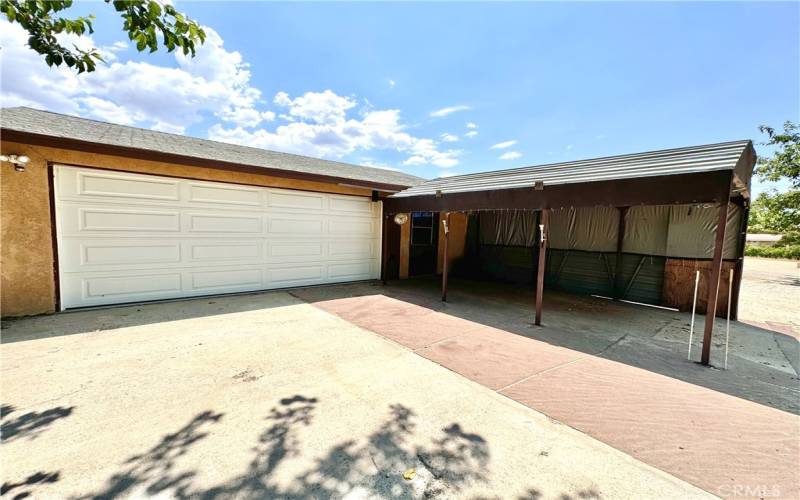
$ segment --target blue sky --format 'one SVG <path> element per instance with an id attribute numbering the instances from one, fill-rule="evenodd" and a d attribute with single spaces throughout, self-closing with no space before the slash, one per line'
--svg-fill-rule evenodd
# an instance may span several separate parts
<path id="1" fill-rule="evenodd" d="M 59 70 L 37 69 L 38 81 L 13 80 L 3 71 L 3 105 L 23 104 L 146 127 L 395 169 L 429 177 L 747 138 L 759 141 L 758 124 L 780 125 L 785 120 L 800 121 L 800 7 L 799 3 L 521 3 L 291 4 L 178 1 L 176 7 L 218 33 L 204 57 L 190 63 L 168 54 L 142 55 L 125 46 L 119 20 L 105 4 L 79 4 L 70 12 L 99 14 L 92 42 L 106 49 L 112 66 L 84 80 Z M 32 64 L 23 53 L 5 50 L 3 66 L 19 60 Z M 4 48 L 19 41 L 7 33 L 2 40 Z M 42 79 L 49 79 L 54 89 L 42 88 Z"/>

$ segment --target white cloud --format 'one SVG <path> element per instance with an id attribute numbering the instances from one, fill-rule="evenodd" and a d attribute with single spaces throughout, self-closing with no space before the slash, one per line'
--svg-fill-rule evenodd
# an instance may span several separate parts
<path id="1" fill-rule="evenodd" d="M 438 151 L 436 142 L 430 139 L 417 139 L 410 148 L 411 155 L 408 159 L 404 161 L 403 165 L 423 165 L 430 164 L 442 168 L 449 168 L 455 166 L 459 163 L 457 157 L 461 154 L 461 150 L 456 150 Z"/>
<path id="2" fill-rule="evenodd" d="M 443 133 L 439 136 L 443 142 L 457 142 L 460 140 L 459 137 L 453 134 L 447 133 Z"/>
<path id="3" fill-rule="evenodd" d="M 466 128 L 470 129 L 474 129 L 478 128 L 478 125 L 472 122 L 467 122 L 466 124 Z"/>
<path id="4" fill-rule="evenodd" d="M 571 144 L 569 145 L 567 145 L 565 149 L 568 151 L 573 149 L 573 145 Z"/>
<path id="5" fill-rule="evenodd" d="M 356 101 L 348 97 L 339 96 L 330 90 L 326 90 L 322 92 L 309 92 L 292 100 L 286 92 L 278 92 L 273 101 L 276 105 L 289 108 L 288 114 L 294 118 L 319 124 L 334 124 L 344 119 L 348 110 L 356 106 Z"/>
<path id="6" fill-rule="evenodd" d="M 293 120 L 277 127 L 272 131 L 263 128 L 248 130 L 240 126 L 229 128 L 216 124 L 208 130 L 211 139 L 269 149 L 323 157 L 341 157 L 357 151 L 380 150 L 394 150 L 410 155 L 402 164 L 412 166 L 429 164 L 444 168 L 457 165 L 460 151 L 454 150 L 439 151 L 438 142 L 431 139 L 415 137 L 408 133 L 400 118 L 400 111 L 395 109 L 381 110 L 371 109 L 351 117 L 355 102 L 353 98 L 339 96 L 329 89 L 322 92 L 310 92 L 293 99 L 285 92 L 278 92 L 272 102 L 288 109 L 286 115 Z"/>
<path id="7" fill-rule="evenodd" d="M 389 79 L 388 82 L 390 88 L 394 88 L 396 85 L 396 84 L 395 80 L 391 79 Z"/>
<path id="8" fill-rule="evenodd" d="M 430 117 L 444 117 L 451 114 L 456 112 L 465 111 L 471 109 L 469 106 L 463 105 L 458 105 L 454 106 L 448 107 L 443 108 L 430 112 Z"/>
<path id="9" fill-rule="evenodd" d="M 467 137 L 472 138 L 478 135 L 478 131 L 474 130 L 470 130 L 472 131 L 469 131 L 464 134 L 466 138 Z"/>
<path id="10" fill-rule="evenodd" d="M 128 47 L 122 41 L 99 49 L 110 64 L 98 64 L 96 71 L 79 75 L 65 66 L 49 69 L 41 56 L 26 46 L 28 34 L 19 26 L 0 19 L 0 37 L 2 74 L 15 76 L 2 78 L 2 106 L 23 105 L 143 127 L 182 132 L 189 126 L 201 122 L 206 114 L 239 126 L 253 127 L 265 120 L 275 119 L 272 112 L 258 109 L 262 93 L 251 85 L 249 67 L 238 52 L 225 50 L 222 38 L 212 29 L 206 27 L 207 41 L 198 49 L 196 58 L 188 58 L 179 53 L 175 57 L 176 67 L 167 67 L 134 61 L 118 62 L 118 53 Z M 81 48 L 96 46 L 90 36 L 74 37 L 63 37 L 64 43 L 74 43 Z"/>
<path id="11" fill-rule="evenodd" d="M 515 140 L 510 140 L 504 142 L 498 143 L 491 146 L 490 149 L 504 149 L 512 146 L 516 144 L 518 142 Z"/>
<path id="12" fill-rule="evenodd" d="M 100 47 L 97 49 L 103 59 L 107 62 L 112 62 L 117 60 L 117 52 L 121 52 L 127 50 L 128 46 L 127 42 L 123 41 L 117 41 L 110 45 Z M 88 40 L 92 40 L 87 37 L 80 37 L 81 39 Z M 91 49 L 91 44 L 84 44 L 90 46 Z"/>
<path id="13" fill-rule="evenodd" d="M 440 141 L 410 135 L 397 109 L 376 109 L 368 102 L 359 109 L 357 98 L 339 95 L 331 90 L 309 92 L 293 97 L 285 92 L 278 92 L 270 103 L 263 99 L 260 90 L 252 85 L 249 65 L 238 52 L 227 50 L 221 37 L 212 29 L 206 27 L 207 41 L 198 50 L 195 59 L 176 54 L 173 67 L 120 59 L 97 65 L 96 71 L 79 75 L 67 67 L 49 68 L 41 56 L 27 47 L 27 34 L 19 25 L 0 20 L 0 70 L 3 76 L 0 106 L 21 105 L 179 134 L 191 126 L 205 125 L 209 138 L 228 142 L 315 156 L 339 158 L 357 151 L 390 150 L 405 154 L 405 165 L 432 165 L 443 169 L 458 165 L 459 150 L 441 149 Z M 128 46 L 120 41 L 101 50 L 118 55 Z M 77 45 L 87 47 L 96 45 L 90 37 L 72 37 Z M 277 126 L 272 124 L 277 114 L 284 120 Z"/>
<path id="14" fill-rule="evenodd" d="M 381 169 L 393 171 L 401 171 L 401 170 L 383 162 L 377 161 L 370 157 L 363 157 L 358 160 L 358 164 L 364 166 Z"/>
<path id="15" fill-rule="evenodd" d="M 522 154 L 518 152 L 514 151 L 510 151 L 501 155 L 498 159 L 503 160 L 511 160 L 519 158 L 523 155 Z"/>

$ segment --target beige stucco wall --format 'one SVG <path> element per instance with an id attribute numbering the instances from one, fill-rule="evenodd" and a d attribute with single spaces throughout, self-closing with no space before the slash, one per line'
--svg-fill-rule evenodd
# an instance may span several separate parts
<path id="1" fill-rule="evenodd" d="M 67 150 L 9 142 L 0 142 L 2 154 L 28 155 L 31 160 L 26 166 L 26 172 L 16 172 L 10 163 L 0 163 L 0 313 L 4 317 L 54 312 L 56 305 L 56 284 L 55 280 L 48 173 L 47 162 L 205 180 L 355 195 L 371 195 L 369 190 L 313 181 L 297 180 L 263 175 L 232 172 L 174 164 Z"/>

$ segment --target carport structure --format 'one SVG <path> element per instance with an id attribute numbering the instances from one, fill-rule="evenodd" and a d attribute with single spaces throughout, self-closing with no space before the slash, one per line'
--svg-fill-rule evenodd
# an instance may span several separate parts
<path id="1" fill-rule="evenodd" d="M 531 263 L 529 275 L 536 288 L 535 325 L 541 325 L 543 291 L 545 286 L 624 299 L 642 281 L 650 284 L 639 288 L 641 302 L 685 308 L 687 299 L 691 308 L 696 269 L 701 271 L 701 297 L 697 308 L 706 313 L 701 362 L 709 364 L 714 315 L 726 312 L 727 300 L 719 300 L 722 281 L 723 297 L 729 294 L 734 319 L 736 315 L 750 195 L 749 188 L 756 156 L 752 143 L 746 140 L 528 167 L 435 179 L 392 195 L 384 201 L 382 279 L 405 276 L 402 268 L 413 242 L 415 214 L 435 214 L 442 224 L 438 237 L 443 301 L 447 296 L 448 275 L 456 260 L 470 253 L 462 249 L 478 246 L 478 264 L 491 260 L 496 268 L 509 268 L 509 249 L 528 249 L 523 258 Z M 401 225 L 393 222 L 395 214 L 410 214 L 412 222 Z M 733 271 L 732 287 L 721 278 L 724 269 Z M 482 245 L 490 245 L 495 251 L 480 256 Z M 568 283 L 560 282 L 565 272 L 574 278 Z M 476 268 L 475 260 L 461 267 Z"/>

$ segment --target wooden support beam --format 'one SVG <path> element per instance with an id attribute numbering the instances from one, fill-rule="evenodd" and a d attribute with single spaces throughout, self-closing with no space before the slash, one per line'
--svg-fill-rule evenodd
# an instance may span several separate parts
<path id="1" fill-rule="evenodd" d="M 720 280 L 728 210 L 728 204 L 727 200 L 720 204 L 718 221 L 713 254 L 712 265 L 709 276 L 708 285 L 707 307 L 704 329 L 704 333 L 701 358 L 701 363 L 705 365 L 709 364 L 711 344 Z"/>
<path id="2" fill-rule="evenodd" d="M 614 274 L 614 278 L 613 299 L 618 300 L 622 299 L 623 276 L 622 270 L 623 268 L 623 255 L 622 251 L 626 227 L 625 223 L 628 207 L 618 207 L 618 232 L 616 250 L 616 260 Z"/>
<path id="3" fill-rule="evenodd" d="M 540 213 L 539 226 L 539 239 L 538 252 L 539 250 L 536 283 L 536 298 L 535 325 L 540 326 L 541 322 L 544 281 L 546 258 L 546 252 L 549 217 L 549 209 L 542 209 Z"/>
<path id="4" fill-rule="evenodd" d="M 447 299 L 448 276 L 449 264 L 449 248 L 448 250 L 449 232 L 450 214 L 448 211 L 445 215 L 442 221 L 442 229 L 444 232 L 443 264 L 442 271 L 442 296 L 441 300 L 446 303 Z"/>
<path id="5" fill-rule="evenodd" d="M 381 278 L 383 285 L 387 284 L 388 264 L 389 250 L 388 252 L 389 245 L 388 241 L 389 237 L 389 225 L 391 222 L 389 215 L 384 214 L 382 220 L 382 246 L 381 269 Z"/>
<path id="6" fill-rule="evenodd" d="M 749 201 L 746 201 L 742 209 L 742 219 L 740 227 L 740 231 L 736 257 L 737 259 L 734 271 L 733 291 L 728 293 L 732 293 L 731 319 L 738 320 L 738 311 L 739 299 L 743 269 L 743 264 L 750 207 Z"/>

